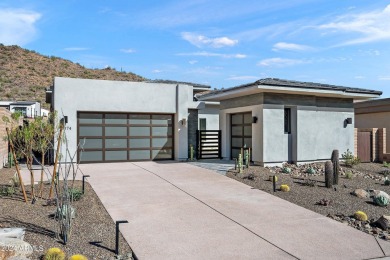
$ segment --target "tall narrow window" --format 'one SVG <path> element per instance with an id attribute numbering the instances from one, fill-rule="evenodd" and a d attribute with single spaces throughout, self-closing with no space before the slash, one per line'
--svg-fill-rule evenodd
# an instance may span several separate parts
<path id="1" fill-rule="evenodd" d="M 291 134 L 291 108 L 285 108 L 284 111 L 284 130 L 285 134 Z"/>
<path id="2" fill-rule="evenodd" d="M 200 127 L 199 125 L 199 130 L 206 130 L 206 118 L 200 118 L 199 121 Z"/>

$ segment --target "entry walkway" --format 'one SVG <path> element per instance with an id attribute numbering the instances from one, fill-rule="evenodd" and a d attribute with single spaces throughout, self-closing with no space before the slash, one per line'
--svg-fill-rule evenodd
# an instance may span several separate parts
<path id="1" fill-rule="evenodd" d="M 128 220 L 130 224 L 121 224 L 121 231 L 139 259 L 355 259 L 372 259 L 390 256 L 390 243 L 380 240 L 350 227 L 266 193 L 255 189 L 209 170 L 185 163 L 176 163 L 138 162 L 136 163 L 122 163 L 81 165 L 83 172 L 91 176 L 88 180 L 114 220 Z"/>

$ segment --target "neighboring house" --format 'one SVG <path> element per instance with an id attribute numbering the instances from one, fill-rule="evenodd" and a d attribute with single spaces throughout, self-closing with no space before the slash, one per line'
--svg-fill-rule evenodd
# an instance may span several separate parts
<path id="1" fill-rule="evenodd" d="M 52 109 L 57 110 L 60 118 L 67 116 L 67 122 L 65 130 L 69 149 L 71 154 L 77 151 L 78 142 L 83 145 L 83 151 L 78 151 L 78 157 L 82 163 L 93 162 L 108 162 L 170 159 L 183 160 L 188 158 L 188 148 L 190 144 L 195 145 L 196 136 L 194 136 L 198 127 L 198 115 L 207 115 L 212 112 L 203 102 L 194 100 L 194 91 L 207 91 L 211 87 L 195 84 L 169 81 L 135 82 L 63 78 L 56 76 L 52 88 L 47 91 L 47 100 L 51 103 Z M 218 125 L 213 119 L 209 123 Z"/>
<path id="2" fill-rule="evenodd" d="M 38 116 L 41 116 L 41 107 L 39 102 L 31 101 L 15 101 L 17 102 L 10 103 L 9 106 L 9 110 L 13 113 L 18 111 L 22 113 L 25 118 L 34 118 Z"/>
<path id="3" fill-rule="evenodd" d="M 386 128 L 387 137 L 385 141 L 386 143 L 386 153 L 390 154 L 390 98 L 385 99 L 381 99 L 373 100 L 362 102 L 358 102 L 354 104 L 355 112 L 355 127 L 359 129 L 378 128 Z"/>
<path id="4" fill-rule="evenodd" d="M 41 116 L 44 117 L 48 117 L 48 116 L 50 112 L 49 110 L 45 109 L 41 109 Z"/>
<path id="5" fill-rule="evenodd" d="M 354 152 L 354 100 L 364 100 L 378 97 L 383 93 L 379 91 L 321 84 L 267 78 L 255 82 L 227 89 L 211 92 L 198 97 L 201 101 L 215 101 L 220 102 L 219 122 L 222 133 L 222 157 L 228 159 L 237 158 L 242 147 L 251 148 L 252 161 L 260 165 L 279 165 L 285 162 L 302 163 L 329 159 L 333 150 L 338 149 L 341 154 L 349 150 Z"/>
<path id="6" fill-rule="evenodd" d="M 0 107 L 1 107 L 5 108 L 9 110 L 9 108 L 10 104 L 16 102 L 14 101 L 0 101 Z"/>

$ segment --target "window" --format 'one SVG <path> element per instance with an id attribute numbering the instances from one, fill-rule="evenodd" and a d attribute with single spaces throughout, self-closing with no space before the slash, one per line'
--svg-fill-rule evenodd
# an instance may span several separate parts
<path id="1" fill-rule="evenodd" d="M 199 121 L 200 119 L 199 124 L 200 122 L 199 130 L 206 130 L 206 118 L 200 118 Z"/>
<path id="2" fill-rule="evenodd" d="M 291 134 L 291 108 L 285 108 L 284 111 L 284 130 L 285 134 Z"/>

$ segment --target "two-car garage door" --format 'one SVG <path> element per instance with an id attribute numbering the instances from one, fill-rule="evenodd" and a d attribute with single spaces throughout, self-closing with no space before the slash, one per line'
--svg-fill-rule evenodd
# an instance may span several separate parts
<path id="1" fill-rule="evenodd" d="M 173 125 L 173 115 L 169 114 L 145 114 L 123 113 L 107 113 L 85 112 L 78 112 L 78 142 L 80 145 L 78 156 L 81 163 L 92 162 L 107 162 L 130 161 L 168 159 L 173 159 L 174 150 Z"/>

